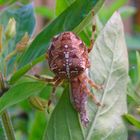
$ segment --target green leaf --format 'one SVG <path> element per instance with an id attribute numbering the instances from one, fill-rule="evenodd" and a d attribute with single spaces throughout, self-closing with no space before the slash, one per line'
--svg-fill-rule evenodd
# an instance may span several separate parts
<path id="1" fill-rule="evenodd" d="M 63 0 L 59 1 L 61 0 L 56 0 L 56 14 L 57 16 L 61 13 L 71 4 L 76 0 Z"/>
<path id="2" fill-rule="evenodd" d="M 31 69 L 33 66 L 41 61 L 42 61 L 46 58 L 45 57 L 43 54 L 42 56 L 38 58 L 34 61 L 33 62 L 26 65 L 24 65 L 26 66 L 22 68 L 17 71 L 11 78 L 9 82 L 10 84 L 14 84 L 15 82 L 16 81 L 23 75 L 27 72 L 27 70 Z"/>
<path id="3" fill-rule="evenodd" d="M 49 121 L 49 123 L 47 127 L 46 134 L 45 132 L 44 140 L 78 140 L 84 140 L 83 134 L 81 129 L 79 121 L 78 116 L 71 103 L 69 95 L 69 91 L 68 87 L 66 88 L 65 88 L 64 92 L 61 98 L 53 112 Z"/>
<path id="4" fill-rule="evenodd" d="M 90 101 L 88 103 L 88 109 L 90 118 L 90 122 L 89 126 L 85 131 L 85 140 L 99 140 L 103 139 L 110 140 L 127 140 L 127 131 L 124 124 L 121 116 L 127 111 L 127 104 L 126 91 L 128 76 L 128 61 L 127 50 L 125 42 L 123 27 L 123 24 L 119 14 L 116 11 L 103 29 L 96 40 L 94 47 L 90 55 L 90 59 L 92 63 L 90 70 L 90 78 L 97 83 L 103 83 L 104 87 L 103 91 L 94 91 L 94 93 L 103 106 L 101 107 L 96 107 L 94 103 Z"/>
<path id="5" fill-rule="evenodd" d="M 123 6 L 129 1 L 127 0 L 118 0 L 116 1 L 112 1 L 111 4 L 103 6 L 99 12 L 98 14 L 100 19 L 105 26 L 106 23 L 115 11 L 116 11 Z"/>
<path id="6" fill-rule="evenodd" d="M 82 28 L 86 26 L 85 25 L 84 20 L 86 23 L 90 23 L 91 18 L 93 18 L 93 16 L 89 16 L 91 15 L 87 16 L 88 17 L 84 19 L 83 23 L 79 23 L 81 24 L 77 26 L 73 31 L 77 33 L 78 33 L 78 34 L 82 40 L 83 40 L 86 45 L 89 45 L 90 43 L 90 37 L 89 36 L 87 37 L 88 32 L 86 27 L 86 29 L 84 29 Z M 62 1 L 58 0 L 56 2 L 56 15 L 58 15 L 64 11 L 68 6 L 74 2 L 74 0 L 60 0 Z M 90 28 L 91 30 L 91 26 L 90 24 Z M 95 8 L 94 10 L 96 11 Z M 79 33 L 80 31 L 80 35 Z"/>
<path id="7" fill-rule="evenodd" d="M 140 121 L 130 114 L 127 114 L 123 115 L 123 118 L 127 121 L 132 125 L 138 128 L 139 130 L 140 128 Z"/>
<path id="8" fill-rule="evenodd" d="M 33 123 L 31 128 L 29 129 L 31 129 L 30 134 L 28 140 L 42 140 L 44 135 L 44 131 L 46 127 L 47 121 L 46 116 L 46 112 L 42 112 L 36 111 Z"/>
<path id="9" fill-rule="evenodd" d="M 0 0 L 0 5 L 9 5 L 15 2 L 16 2 L 18 1 L 16 0 L 10 0 L 4 1 L 6 0 Z M 18 2 L 20 2 L 26 4 L 30 2 L 30 0 L 19 0 Z"/>
<path id="10" fill-rule="evenodd" d="M 11 106 L 12 105 L 16 104 L 27 98 L 32 95 L 35 94 L 39 93 L 46 85 L 46 84 L 42 82 L 38 82 L 35 80 L 28 80 L 30 81 L 23 82 L 19 82 L 19 84 L 17 84 L 10 88 L 0 99 L 0 113 L 5 109 Z"/>
<path id="11" fill-rule="evenodd" d="M 3 128 L 2 122 L 0 122 L 0 136 L 1 140 L 5 140 L 5 136 L 4 133 L 5 135 Z"/>
<path id="12" fill-rule="evenodd" d="M 12 3 L 14 0 L 10 0 L 6 1 L 4 0 L 0 0 L 0 3 L 1 5 L 8 4 Z"/>
<path id="13" fill-rule="evenodd" d="M 47 18 L 52 19 L 54 18 L 54 15 L 53 10 L 50 9 L 45 6 L 38 6 L 36 7 L 35 8 L 35 12 L 40 15 Z"/>
<path id="14" fill-rule="evenodd" d="M 138 81 L 140 84 L 140 53 L 138 52 L 136 52 L 137 64 L 138 77 Z"/>
<path id="15" fill-rule="evenodd" d="M 136 66 L 137 68 L 137 60 L 136 55 L 136 51 L 135 50 L 131 51 L 133 50 L 129 51 L 129 60 L 130 66 L 129 71 L 129 75 L 134 86 L 135 85 L 136 85 L 138 81 L 138 72 Z M 127 43 L 127 38 L 126 41 Z M 129 47 L 128 44 L 127 46 Z"/>
<path id="16" fill-rule="evenodd" d="M 140 104 L 140 102 L 139 98 L 140 98 L 138 94 L 137 94 L 135 90 L 134 85 L 133 85 L 131 80 L 130 79 L 127 85 L 127 95 L 128 97 L 127 102 L 131 104 L 132 103 Z"/>

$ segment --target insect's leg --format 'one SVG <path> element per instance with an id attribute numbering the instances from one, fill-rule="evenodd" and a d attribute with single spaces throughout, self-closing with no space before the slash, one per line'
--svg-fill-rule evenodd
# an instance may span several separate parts
<path id="1" fill-rule="evenodd" d="M 87 84 L 87 77 L 86 76 L 82 76 L 78 78 L 80 79 L 78 80 L 80 80 L 82 84 L 81 83 L 81 87 L 86 94 L 88 94 L 88 96 L 90 96 L 92 98 L 96 105 L 100 105 L 101 104 L 97 101 L 96 96 L 93 95 L 87 87 L 86 82 Z"/>
<path id="2" fill-rule="evenodd" d="M 93 87 L 98 90 L 103 89 L 103 86 L 102 85 L 98 85 L 90 79 L 87 77 L 87 79 L 88 83 L 92 86 L 90 87 Z"/>
<path id="3" fill-rule="evenodd" d="M 101 103 L 98 101 L 97 100 L 95 95 L 93 95 L 87 87 L 85 83 L 84 82 L 81 86 L 81 87 L 86 94 L 90 97 L 91 97 L 94 102 L 97 106 L 101 106 Z"/>
<path id="4" fill-rule="evenodd" d="M 62 79 L 56 79 L 58 80 L 54 83 L 51 95 L 53 98 L 55 95 L 56 89 L 62 81 Z"/>
<path id="5" fill-rule="evenodd" d="M 85 75 L 83 74 L 80 78 L 81 81 L 86 80 L 91 86 L 92 87 L 98 90 L 104 88 L 102 87 L 104 86 L 100 85 L 97 84 Z"/>
<path id="6" fill-rule="evenodd" d="M 90 43 L 90 45 L 88 49 L 88 53 L 91 53 L 89 52 L 93 49 L 94 41 L 94 36 L 96 28 L 96 26 L 94 22 L 95 22 L 95 19 L 93 19 L 92 32 Z M 94 11 L 92 11 L 92 15 L 94 18 Z"/>
<path id="7" fill-rule="evenodd" d="M 55 101 L 55 95 L 57 87 L 59 86 L 62 81 L 62 79 L 56 79 L 58 80 L 54 83 L 53 88 L 51 93 L 50 98 L 48 102 L 48 109 L 53 101 L 54 103 Z"/>
<path id="8" fill-rule="evenodd" d="M 51 79 L 51 78 L 44 77 L 40 75 L 36 74 L 34 76 L 40 80 L 42 81 L 49 82 L 54 82 L 58 80 L 59 79 L 56 75 L 55 77 Z"/>

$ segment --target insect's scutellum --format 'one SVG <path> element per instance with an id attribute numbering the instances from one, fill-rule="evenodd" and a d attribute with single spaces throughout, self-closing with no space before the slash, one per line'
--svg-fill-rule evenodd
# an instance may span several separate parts
<path id="1" fill-rule="evenodd" d="M 88 82 L 92 87 L 99 88 L 99 86 L 94 83 L 90 80 L 88 79 L 87 74 L 86 72 L 90 65 L 89 62 L 88 53 L 89 51 L 82 40 L 78 37 L 72 32 L 63 32 L 53 38 L 51 45 L 48 52 L 48 61 L 51 71 L 55 72 L 56 78 L 56 86 L 58 85 L 61 80 L 68 79 L 71 84 L 72 92 L 71 94 L 72 102 L 75 108 L 79 113 L 82 123 L 86 126 L 89 121 L 86 113 L 86 109 L 87 95 L 91 96 L 96 104 L 100 105 L 99 104 L 93 94 L 91 94 L 87 87 Z"/>

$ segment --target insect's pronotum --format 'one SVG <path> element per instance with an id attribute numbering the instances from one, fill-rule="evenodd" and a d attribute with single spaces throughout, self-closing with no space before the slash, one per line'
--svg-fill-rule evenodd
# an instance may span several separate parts
<path id="1" fill-rule="evenodd" d="M 53 38 L 49 49 L 47 53 L 47 55 L 49 66 L 51 71 L 54 72 L 55 76 L 53 79 L 44 79 L 49 82 L 54 82 L 54 86 L 53 91 L 54 94 L 56 88 L 63 80 L 68 79 L 71 85 L 71 97 L 73 105 L 78 112 L 80 116 L 81 122 L 85 125 L 87 125 L 89 121 L 87 115 L 86 110 L 86 106 L 87 96 L 93 97 L 92 98 L 97 105 L 100 105 L 100 103 L 96 101 L 96 98 L 90 91 L 87 87 L 87 84 L 89 84 L 93 87 L 99 90 L 100 86 L 96 85 L 93 81 L 89 79 L 86 73 L 86 71 L 90 66 L 90 62 L 88 56 L 88 54 L 92 48 L 93 44 L 93 40 L 91 40 L 91 44 L 89 48 L 87 48 L 81 39 L 72 32 L 68 31 L 66 32 L 61 33 Z M 95 29 L 94 27 L 93 30 Z"/>

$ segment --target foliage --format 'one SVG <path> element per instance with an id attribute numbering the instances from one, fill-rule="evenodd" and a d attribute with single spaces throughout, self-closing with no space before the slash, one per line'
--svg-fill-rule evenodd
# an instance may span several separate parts
<path id="1" fill-rule="evenodd" d="M 52 10 L 51 10 L 45 6 L 37 6 L 39 7 L 35 7 L 35 10 L 36 14 L 40 15 L 49 19 L 53 19 L 55 15 L 53 14 Z"/>
<path id="2" fill-rule="evenodd" d="M 140 100 L 139 102 L 140 94 L 140 55 L 137 51 L 136 53 L 137 66 L 136 73 L 137 77 L 136 78 L 136 82 L 133 82 L 133 84 L 130 80 L 128 87 L 128 98 L 129 108 L 132 106 L 134 108 L 130 110 L 130 108 L 129 111 L 129 112 L 134 114 L 138 116 L 139 116 L 139 108 Z M 139 129 L 140 127 L 139 128 L 140 121 L 133 115 L 129 114 L 125 114 L 124 117 L 125 120 L 132 125 Z M 133 78 L 132 80 L 134 79 L 134 75 L 129 75 Z"/>
<path id="3" fill-rule="evenodd" d="M 7 41 L 3 33 L 3 38 L 5 38 L 3 41 L 3 45 L 2 49 L 4 57 L 6 57 L 9 53 L 16 49 L 16 44 L 19 42 L 26 32 L 31 36 L 33 32 L 35 25 L 35 19 L 33 11 L 33 6 L 34 5 L 30 4 L 23 6 L 19 6 L 18 3 L 7 8 L 5 11 L 1 12 L 0 17 L 0 24 L 2 24 L 4 29 L 2 30 L 5 30 L 7 24 L 10 18 L 13 17 L 16 21 L 16 34 L 13 39 L 8 39 Z M 5 64 L 7 68 L 7 70 L 3 69 L 4 61 L 5 58 L 4 59 L 2 55 L 1 54 L 0 58 L 2 62 L 0 65 L 0 66 L 2 73 L 6 73 L 7 77 L 11 72 L 13 72 L 15 60 L 16 58 L 14 57 L 8 62 Z M 30 18 L 32 20 L 27 20 Z"/>
<path id="4" fill-rule="evenodd" d="M 140 121 L 133 116 L 129 114 L 125 114 L 123 117 L 131 124 L 138 128 L 139 130 L 140 128 Z"/>
<path id="5" fill-rule="evenodd" d="M 0 5 L 4 6 L 9 5 L 13 3 L 18 2 L 15 0 L 10 0 L 6 1 L 4 0 L 0 0 Z M 30 0 L 19 0 L 19 2 L 24 3 L 22 4 L 26 4 L 30 2 Z"/>
<path id="6" fill-rule="evenodd" d="M 16 139 L 43 140 L 43 139 L 54 140 L 75 140 L 91 140 L 93 139 L 98 140 L 102 139 L 117 140 L 122 139 L 127 140 L 127 130 L 124 124 L 122 117 L 124 114 L 124 119 L 139 128 L 139 122 L 133 115 L 127 114 L 127 101 L 128 103 L 128 111 L 131 113 L 130 107 L 134 104 L 139 104 L 138 93 L 140 83 L 140 72 L 139 68 L 140 64 L 140 57 L 138 52 L 136 56 L 137 64 L 137 74 L 138 76 L 134 86 L 132 81 L 133 77 L 132 75 L 131 78 L 127 89 L 127 83 L 129 78 L 128 73 L 128 58 L 126 48 L 125 39 L 123 31 L 123 26 L 120 15 L 121 14 L 125 18 L 134 14 L 136 8 L 130 7 L 122 7 L 128 0 L 122 0 L 114 1 L 110 7 L 103 6 L 104 0 L 59 0 L 56 1 L 55 16 L 53 11 L 43 6 L 34 8 L 32 4 L 26 4 L 30 1 L 19 1 L 19 3 L 13 3 L 16 1 L 12 0 L 10 1 L 0 1 L 0 4 L 5 6 L 10 5 L 0 13 L 0 46 L 2 49 L 0 56 L 0 70 L 6 80 L 6 84 L 9 89 L 0 98 L 0 113 L 2 114 L 5 109 L 9 109 L 11 116 L 17 120 L 12 122 L 15 129 Z M 45 54 L 48 47 L 53 36 L 61 32 L 69 30 L 74 32 L 79 35 L 88 46 L 90 42 L 92 17 L 91 11 L 93 8 L 96 15 L 97 25 L 96 41 L 95 42 L 94 48 L 90 55 L 91 67 L 89 70 L 89 77 L 97 83 L 104 85 L 104 89 L 100 91 L 91 90 L 98 98 L 98 99 L 102 104 L 101 108 L 96 106 L 91 99 L 88 99 L 87 109 L 90 120 L 90 122 L 87 128 L 83 127 L 79 119 L 78 113 L 76 112 L 71 103 L 70 96 L 69 83 L 64 82 L 64 84 L 58 89 L 56 94 L 57 98 L 57 103 L 52 105 L 43 112 L 39 112 L 44 109 L 44 104 L 48 103 L 48 98 L 51 93 L 52 85 L 48 83 L 39 80 L 30 74 L 25 75 L 35 65 L 45 60 Z M 35 27 L 35 19 L 34 12 L 41 15 L 46 18 L 52 20 L 48 26 L 44 27 L 42 31 L 34 38 L 32 38 Z M 14 18 L 16 21 L 16 33 L 11 39 L 7 38 L 5 34 L 8 22 L 10 18 Z M 18 115 L 21 120 L 25 119 L 26 125 L 24 124 L 29 129 L 22 127 L 16 127 L 17 123 Z M 19 44 L 22 51 L 17 51 L 18 45 Z M 115 11 L 121 7 L 120 14 Z M 0 130 L 0 136 L 4 133 Z M 19 114 L 20 110 L 24 115 Z M 136 87 L 137 91 L 134 91 L 134 87 Z M 37 97 L 35 101 L 33 97 Z M 32 109 L 33 106 L 37 108 Z"/>

